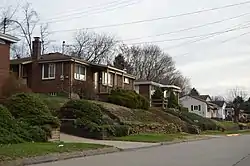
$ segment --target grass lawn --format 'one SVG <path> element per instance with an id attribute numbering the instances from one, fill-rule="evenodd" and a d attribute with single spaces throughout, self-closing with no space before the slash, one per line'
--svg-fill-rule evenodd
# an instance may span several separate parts
<path id="1" fill-rule="evenodd" d="M 199 137 L 199 136 L 187 134 L 185 133 L 180 133 L 176 134 L 143 134 L 131 135 L 123 137 L 118 137 L 113 139 L 116 140 L 123 141 L 140 142 L 149 142 L 153 143 L 160 142 L 170 142 L 176 140 L 183 140 L 185 139 Z"/>
<path id="2" fill-rule="evenodd" d="M 56 153 L 71 152 L 88 150 L 92 149 L 96 149 L 105 147 L 107 146 L 94 144 L 76 143 L 24 143 L 22 144 L 4 145 L 0 145 L 0 162 L 3 161 L 12 160 L 22 158 L 32 157 L 45 155 L 48 154 Z M 58 146 L 61 145 L 65 145 L 61 147 Z"/>
<path id="3" fill-rule="evenodd" d="M 204 135 L 219 135 L 234 134 L 250 134 L 250 130 L 241 130 L 231 131 L 227 131 L 221 132 L 223 131 L 215 131 L 211 130 L 213 131 L 205 131 L 201 133 Z"/>

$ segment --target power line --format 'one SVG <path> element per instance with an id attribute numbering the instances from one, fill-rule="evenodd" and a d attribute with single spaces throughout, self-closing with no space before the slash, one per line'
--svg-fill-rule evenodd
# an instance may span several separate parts
<path id="1" fill-rule="evenodd" d="M 183 40 L 188 39 L 197 38 L 204 37 L 212 35 L 214 35 L 226 32 L 230 32 L 235 30 L 237 29 L 233 29 L 233 30 L 220 31 L 211 33 L 203 34 L 201 35 L 189 36 L 178 38 L 167 39 L 154 41 L 142 42 L 132 43 L 128 43 L 128 45 L 137 45 L 141 44 L 154 43 L 168 42 L 175 41 Z"/>
<path id="2" fill-rule="evenodd" d="M 68 15 L 72 15 L 70 14 L 72 11 L 74 15 L 74 13 L 78 14 L 80 10 L 82 13 L 82 10 L 90 9 L 95 8 L 99 6 L 104 6 L 112 4 L 119 2 L 121 1 L 119 0 L 115 0 L 117 1 L 113 1 L 106 3 L 101 3 L 96 5 L 85 7 L 87 8 L 79 9 L 72 10 L 71 9 L 70 13 L 63 13 L 58 14 L 59 16 L 47 19 L 45 20 L 51 20 L 63 17 L 66 15 L 67 16 Z"/>
<path id="3" fill-rule="evenodd" d="M 55 18 L 50 20 L 55 20 L 53 21 L 45 21 L 43 22 L 50 23 L 54 23 L 61 22 L 74 19 L 81 18 L 82 18 L 82 17 L 85 12 L 85 15 L 93 14 L 97 14 L 111 11 L 122 8 L 133 5 L 138 3 L 140 1 L 132 1 L 132 2 L 129 0 L 130 1 L 125 1 L 106 8 L 102 8 L 89 11 L 86 11 L 80 12 L 76 14 L 72 14 L 67 16 L 62 16 L 64 17 L 63 19 L 59 19 L 59 20 Z M 72 16 L 77 15 L 81 15 L 79 16 L 73 17 L 69 17 L 72 15 Z M 129 2 L 131 3 L 126 3 Z M 91 12 L 93 13 L 88 13 Z M 112 7 L 114 8 L 111 8 Z"/>
<path id="4" fill-rule="evenodd" d="M 220 20 L 212 22 L 211 22 L 204 24 L 196 26 L 194 26 L 187 28 L 174 31 L 162 33 L 154 35 L 146 36 L 142 37 L 132 38 L 121 40 L 124 41 L 128 41 L 137 40 L 141 39 L 146 38 L 156 37 L 165 35 L 174 34 L 180 32 L 188 31 L 191 30 L 199 28 L 205 27 L 216 24 L 231 20 L 239 18 L 250 14 L 250 12 L 236 16 Z"/>
<path id="5" fill-rule="evenodd" d="M 238 38 L 244 36 L 248 34 L 250 34 L 250 31 L 247 32 L 237 36 L 223 41 L 216 45 L 216 46 L 221 45 L 227 42 L 229 42 Z M 189 52 L 186 53 L 177 55 L 175 57 L 179 56 L 183 56 L 188 55 L 191 53 Z"/>
<path id="6" fill-rule="evenodd" d="M 230 41 L 234 40 L 243 36 L 250 34 L 250 30 L 249 32 L 246 32 L 235 37 L 230 38 L 226 40 L 222 41 L 223 44 Z"/>
<path id="7" fill-rule="evenodd" d="M 220 31 L 209 33 L 198 35 L 193 36 L 189 36 L 178 38 L 167 39 L 152 41 L 144 42 L 128 43 L 126 44 L 131 45 L 147 44 L 153 43 L 157 43 L 166 42 L 176 41 L 188 39 L 197 38 L 204 37 L 212 35 L 214 35 L 226 32 L 230 32 L 236 30 L 240 30 L 237 28 L 232 28 L 234 29 L 231 29 L 227 30 L 229 29 L 222 31 Z M 250 23 L 250 21 L 247 21 L 246 23 L 235 25 L 237 26 L 232 26 L 235 27 L 249 25 Z"/>
<path id="8" fill-rule="evenodd" d="M 159 20 L 170 19 L 180 17 L 191 15 L 207 12 L 217 10 L 228 8 L 229 8 L 246 4 L 249 4 L 250 2 L 250 1 L 246 1 L 244 2 L 233 4 L 227 5 L 219 7 L 212 8 L 203 10 L 200 10 L 193 12 L 184 13 L 176 15 L 161 17 L 150 19 L 141 20 L 129 22 L 114 24 L 98 26 L 82 28 L 78 29 L 74 29 L 62 30 L 52 31 L 52 33 L 59 32 L 64 32 L 75 31 L 83 29 L 91 29 L 104 28 L 113 27 L 129 25 L 133 24 L 137 24 L 142 23 L 155 21 Z"/>
<path id="9" fill-rule="evenodd" d="M 219 33 L 211 35 L 206 36 L 199 39 L 193 40 L 194 41 L 189 41 L 173 46 L 164 48 L 165 51 L 165 49 L 168 50 L 176 48 L 187 45 L 195 43 L 201 41 L 211 38 L 224 34 L 230 32 L 239 30 L 249 28 L 250 26 L 244 26 L 246 27 L 236 28 L 231 29 L 223 31 L 222 31 Z"/>
<path id="10" fill-rule="evenodd" d="M 112 7 L 114 5 L 125 4 L 123 3 L 127 4 L 127 2 L 131 2 L 131 0 L 127 0 L 123 1 L 119 0 L 118 1 L 114 1 L 107 3 L 106 4 L 103 8 L 102 6 L 104 5 L 100 5 L 88 7 L 85 9 L 90 9 L 95 8 L 92 10 L 85 10 L 83 11 L 81 10 L 77 12 L 71 13 L 65 13 L 64 15 L 55 17 L 48 19 L 45 20 L 53 20 L 61 18 L 63 18 L 71 16 L 78 15 L 86 13 L 97 10 L 104 9 L 108 9 L 106 8 L 110 6 Z M 101 6 L 98 8 L 96 7 Z"/>

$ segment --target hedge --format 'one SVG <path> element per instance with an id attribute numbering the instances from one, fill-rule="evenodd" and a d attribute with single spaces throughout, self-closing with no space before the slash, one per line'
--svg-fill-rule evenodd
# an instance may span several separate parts
<path id="1" fill-rule="evenodd" d="M 95 103 L 85 100 L 70 100 L 62 107 L 58 114 L 59 116 L 65 123 L 63 121 L 63 126 L 61 129 L 61 131 L 71 134 L 84 137 L 94 138 L 101 139 L 105 134 L 107 137 L 120 136 L 124 136 L 128 134 L 128 127 L 124 125 L 119 125 L 113 124 L 116 122 L 111 119 L 107 117 L 109 116 L 105 114 L 106 110 L 101 106 Z"/>
<path id="2" fill-rule="evenodd" d="M 186 122 L 191 125 L 195 125 L 200 127 L 199 128 L 203 131 L 208 130 L 216 130 L 220 129 L 220 125 L 219 127 L 213 120 L 206 118 L 203 117 L 193 113 L 182 111 L 181 111 L 174 109 L 168 109 L 167 112 L 173 115 L 177 116 L 182 120 Z"/>
<path id="3" fill-rule="evenodd" d="M 11 144 L 27 142 L 35 141 L 38 142 L 43 142 L 47 140 L 47 136 L 45 132 L 41 128 L 37 126 L 33 126 L 26 123 L 22 121 L 19 121 L 15 119 L 14 118 L 8 110 L 8 109 L 1 105 L 0 106 L 0 116 L 1 114 L 0 121 L 0 144 Z"/>
<path id="4" fill-rule="evenodd" d="M 48 108 L 36 94 L 28 93 L 20 93 L 12 96 L 7 99 L 4 103 L 9 112 L 12 116 L 13 119 L 8 122 L 6 126 L 2 127 L 5 129 L 13 128 L 14 131 L 10 130 L 12 134 L 15 133 L 21 139 L 17 141 L 13 141 L 14 143 L 19 142 L 28 141 L 43 142 L 48 140 L 51 136 L 52 128 L 57 128 L 61 125 L 59 119 L 53 116 L 52 115 Z"/>
<path id="5" fill-rule="evenodd" d="M 108 101 L 111 103 L 122 106 L 135 109 L 143 109 L 148 110 L 149 108 L 149 101 L 144 97 L 138 94 L 134 91 L 121 89 L 115 89 L 117 90 L 112 90 L 112 91 L 108 98 Z"/>

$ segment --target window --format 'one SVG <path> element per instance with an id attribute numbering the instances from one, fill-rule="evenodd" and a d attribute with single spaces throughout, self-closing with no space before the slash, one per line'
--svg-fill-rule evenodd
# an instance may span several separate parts
<path id="1" fill-rule="evenodd" d="M 192 104 L 191 107 L 191 111 L 195 110 L 194 109 Z"/>
<path id="2" fill-rule="evenodd" d="M 113 86 L 113 82 L 114 78 L 113 74 L 105 72 L 103 72 L 102 75 L 102 84 L 105 85 Z"/>
<path id="3" fill-rule="evenodd" d="M 194 110 L 198 110 L 198 106 L 194 106 Z"/>
<path id="4" fill-rule="evenodd" d="M 56 92 L 52 92 L 48 94 L 51 96 L 57 96 L 57 93 Z"/>
<path id="5" fill-rule="evenodd" d="M 199 105 L 198 108 L 199 111 L 201 111 L 201 105 Z"/>
<path id="6" fill-rule="evenodd" d="M 55 79 L 55 64 L 43 64 L 42 67 L 42 79 Z"/>
<path id="7" fill-rule="evenodd" d="M 76 65 L 75 68 L 74 78 L 77 80 L 86 81 L 86 67 L 82 65 Z"/>
<path id="8" fill-rule="evenodd" d="M 126 78 L 124 78 L 124 83 L 127 84 L 129 84 L 129 78 L 124 77 Z"/>

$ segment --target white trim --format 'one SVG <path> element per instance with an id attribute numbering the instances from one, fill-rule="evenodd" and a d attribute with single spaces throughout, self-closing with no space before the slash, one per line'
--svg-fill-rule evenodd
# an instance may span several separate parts
<path id="1" fill-rule="evenodd" d="M 53 65 L 54 67 L 54 76 L 52 77 L 50 77 L 49 67 L 48 70 L 48 77 L 45 78 L 44 75 L 44 66 L 45 64 L 42 65 L 42 80 L 51 80 L 55 79 L 56 69 L 56 64 L 55 63 L 51 63 L 47 65 Z"/>
<path id="2" fill-rule="evenodd" d="M 130 84 L 129 78 L 128 77 L 124 77 L 124 84 Z M 126 82 L 126 78 L 128 81 L 129 82 Z"/>
<path id="3" fill-rule="evenodd" d="M 24 62 L 20 63 L 24 65 L 27 64 L 32 63 L 32 61 L 26 61 Z"/>
<path id="4" fill-rule="evenodd" d="M 152 85 L 163 88 L 171 88 L 179 90 L 181 90 L 181 88 L 177 86 L 173 85 L 165 85 L 151 81 L 143 81 L 139 82 L 136 82 L 133 84 L 138 85 Z"/>
<path id="5" fill-rule="evenodd" d="M 113 87 L 114 75 L 108 72 L 104 71 L 102 73 L 102 85 L 106 86 Z M 113 76 L 113 80 L 112 78 Z"/>
<path id="6" fill-rule="evenodd" d="M 85 65 L 86 66 L 90 66 L 90 64 L 77 60 L 73 59 L 70 59 L 70 61 L 74 62 Z M 67 61 L 69 61 L 68 59 Z"/>
<path id="7" fill-rule="evenodd" d="M 0 39 L 14 43 L 18 42 L 19 41 L 21 40 L 13 36 L 1 33 L 0 34 Z"/>
<path id="8" fill-rule="evenodd" d="M 86 66 L 77 64 L 75 64 L 74 69 L 75 67 L 74 72 L 74 79 L 77 80 L 82 81 L 86 81 L 87 74 L 87 70 Z M 77 66 L 81 68 L 81 67 L 84 68 L 84 74 L 80 74 L 78 70 L 78 74 L 75 69 L 76 69 Z M 82 77 L 83 75 L 83 79 L 81 79 L 81 75 Z M 80 78 L 78 78 L 79 76 Z"/>

